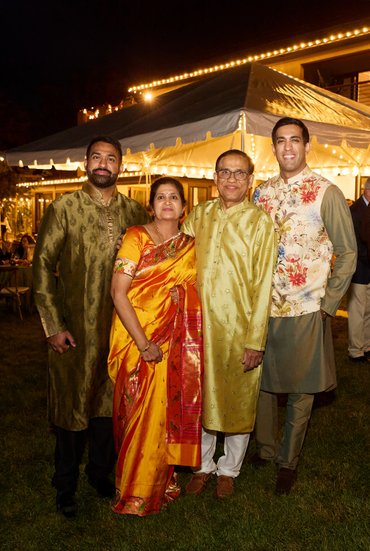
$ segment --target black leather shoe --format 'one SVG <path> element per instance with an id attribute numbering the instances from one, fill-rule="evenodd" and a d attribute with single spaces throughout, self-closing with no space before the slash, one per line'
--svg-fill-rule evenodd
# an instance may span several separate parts
<path id="1" fill-rule="evenodd" d="M 56 502 L 56 506 L 57 512 L 61 513 L 67 518 L 72 518 L 76 516 L 77 512 L 77 505 L 74 498 L 74 494 L 67 492 L 57 492 Z"/>
<path id="2" fill-rule="evenodd" d="M 258 452 L 256 452 L 246 461 L 250 464 L 255 468 L 258 469 L 266 466 L 271 462 L 259 456 Z"/>
<path id="3" fill-rule="evenodd" d="M 97 492 L 100 496 L 108 498 L 112 498 L 116 495 L 116 490 L 115 486 L 111 480 L 107 477 L 103 477 L 99 479 L 94 479 L 88 478 L 89 483 Z"/>
<path id="4" fill-rule="evenodd" d="M 276 483 L 275 492 L 278 495 L 289 495 L 292 488 L 297 478 L 297 470 L 290 469 L 281 467 L 278 472 Z"/>

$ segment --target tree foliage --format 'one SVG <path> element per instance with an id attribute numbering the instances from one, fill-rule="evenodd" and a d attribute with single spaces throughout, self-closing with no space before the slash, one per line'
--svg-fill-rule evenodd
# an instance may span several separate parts
<path id="1" fill-rule="evenodd" d="M 12 167 L 8 165 L 4 160 L 0 164 L 0 200 L 7 198 L 14 197 L 16 194 L 16 185 L 19 181 L 19 177 Z"/>

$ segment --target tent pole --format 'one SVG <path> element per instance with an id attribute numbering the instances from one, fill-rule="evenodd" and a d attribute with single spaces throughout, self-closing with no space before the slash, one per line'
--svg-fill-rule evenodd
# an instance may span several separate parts
<path id="1" fill-rule="evenodd" d="M 355 200 L 357 200 L 361 195 L 361 175 L 359 171 L 357 175 L 356 174 L 355 189 Z"/>
<path id="2" fill-rule="evenodd" d="M 246 153 L 247 134 L 246 127 L 246 112 L 242 111 L 240 115 L 239 122 L 239 127 L 241 139 L 241 150 Z"/>
<path id="3" fill-rule="evenodd" d="M 145 198 L 145 204 L 147 205 L 149 201 L 150 190 L 151 180 L 151 174 L 150 165 L 145 172 L 146 185 Z"/>

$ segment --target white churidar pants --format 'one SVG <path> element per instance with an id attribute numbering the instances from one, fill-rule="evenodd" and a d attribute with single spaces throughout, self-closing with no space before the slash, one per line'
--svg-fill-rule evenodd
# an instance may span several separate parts
<path id="1" fill-rule="evenodd" d="M 218 476 L 222 475 L 234 478 L 238 476 L 246 453 L 250 437 L 250 433 L 235 434 L 233 433 L 225 433 L 224 438 L 224 454 L 218 460 L 216 464 L 213 458 L 215 453 L 217 441 L 217 431 L 211 431 L 202 429 L 202 461 L 201 468 L 193 472 L 198 473 L 214 473 Z"/>

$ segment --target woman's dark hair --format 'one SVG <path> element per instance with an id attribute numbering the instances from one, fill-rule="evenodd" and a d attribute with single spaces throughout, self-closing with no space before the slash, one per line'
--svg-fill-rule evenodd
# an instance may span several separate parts
<path id="1" fill-rule="evenodd" d="M 22 259 L 25 253 L 25 250 L 22 244 L 23 239 L 26 238 L 29 244 L 35 244 L 35 241 L 32 236 L 26 233 L 27 234 L 23 234 L 19 240 L 18 244 L 15 249 L 14 253 L 21 259 Z"/>
<path id="2" fill-rule="evenodd" d="M 20 244 L 21 244 L 23 239 L 26 238 L 27 238 L 29 244 L 35 244 L 35 239 L 34 241 L 33 237 L 26 233 L 27 234 L 23 234 L 20 239 Z"/>
<path id="3" fill-rule="evenodd" d="M 186 204 L 186 202 L 184 193 L 184 189 L 182 183 L 176 179 L 171 177 L 164 176 L 158 179 L 152 183 L 150 191 L 149 205 L 153 208 L 155 196 L 160 185 L 165 184 L 170 184 L 174 186 L 177 190 L 180 196 L 180 198 L 183 208 Z"/>

